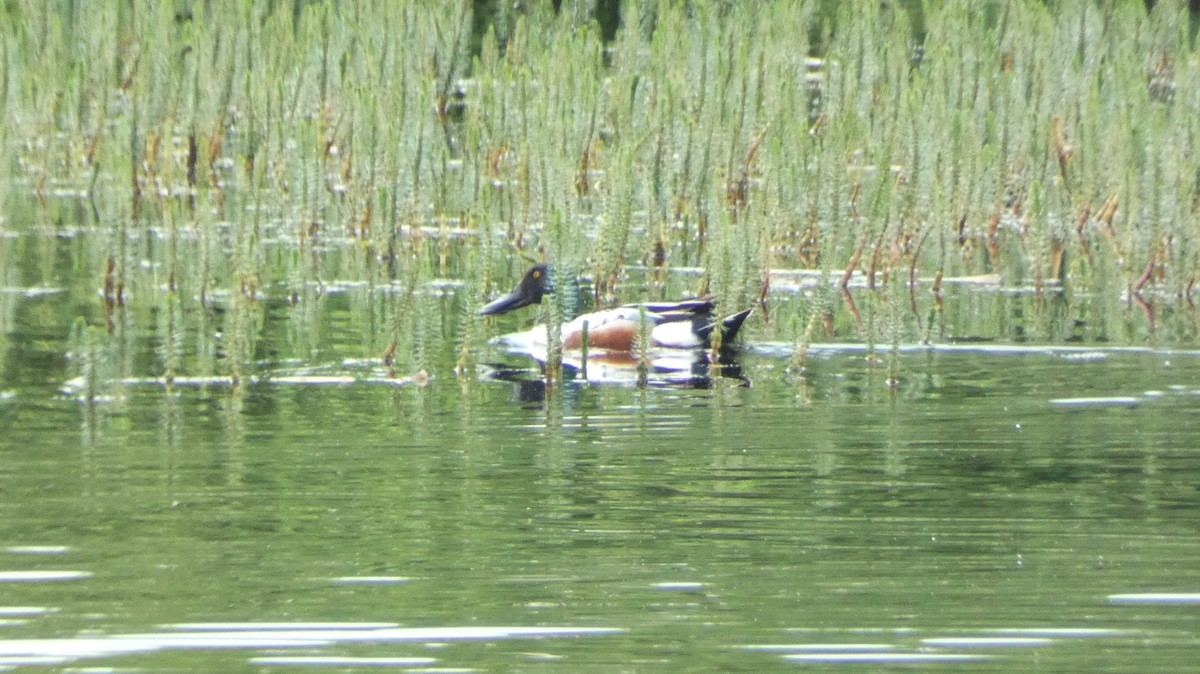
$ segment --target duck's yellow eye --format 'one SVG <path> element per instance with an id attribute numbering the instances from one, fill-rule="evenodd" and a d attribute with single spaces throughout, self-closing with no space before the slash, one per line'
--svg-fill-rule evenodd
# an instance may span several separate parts
<path id="1" fill-rule="evenodd" d="M 543 274 L 539 271 L 534 271 L 533 275 L 532 273 L 532 278 L 536 279 L 540 279 L 542 275 Z"/>

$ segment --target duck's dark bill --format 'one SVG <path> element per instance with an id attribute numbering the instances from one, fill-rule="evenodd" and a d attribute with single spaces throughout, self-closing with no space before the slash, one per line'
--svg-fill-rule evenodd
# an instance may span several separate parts
<path id="1" fill-rule="evenodd" d="M 531 299 L 518 291 L 517 291 L 501 297 L 486 305 L 477 312 L 478 315 L 492 315 L 505 313 L 509 311 L 527 306 L 533 303 Z"/>

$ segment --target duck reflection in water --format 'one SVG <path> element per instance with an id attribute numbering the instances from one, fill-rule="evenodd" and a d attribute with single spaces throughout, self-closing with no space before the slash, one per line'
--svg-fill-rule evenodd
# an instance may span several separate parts
<path id="1" fill-rule="evenodd" d="M 747 309 L 719 319 L 716 315 L 716 303 L 711 297 L 675 301 L 631 304 L 584 314 L 561 325 L 564 378 L 585 380 L 589 382 L 683 386 L 706 388 L 712 384 L 711 376 L 731 377 L 747 384 L 736 362 L 736 351 L 732 346 L 743 323 L 753 310 Z M 491 302 L 477 312 L 481 315 L 496 315 L 541 302 L 544 296 L 555 291 L 553 267 L 541 264 L 530 269 L 513 291 Z M 527 355 L 544 364 L 547 358 L 547 330 L 544 324 L 525 331 L 503 335 L 492 341 L 512 353 Z M 493 378 L 512 380 L 513 370 L 500 367 Z M 719 329 L 721 347 L 713 354 L 712 339 Z M 640 344 L 641 338 L 649 341 L 644 349 Z"/>

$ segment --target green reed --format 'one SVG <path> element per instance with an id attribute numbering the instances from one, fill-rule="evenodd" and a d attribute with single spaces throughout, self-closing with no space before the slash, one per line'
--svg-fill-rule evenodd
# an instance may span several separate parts
<path id="1" fill-rule="evenodd" d="M 824 336 L 889 342 L 947 338 L 943 284 L 978 276 L 1033 294 L 1103 298 L 1074 312 L 1099 338 L 1194 337 L 1190 314 L 1200 262 L 1198 235 L 1200 64 L 1185 3 L 1037 3 L 840 3 L 830 14 L 821 3 L 625 2 L 622 29 L 606 43 L 584 4 L 497 8 L 493 26 L 475 24 L 467 2 L 444 7 L 416 1 L 373 4 L 235 2 L 130 4 L 12 1 L 0 8 L 0 199 L 76 200 L 104 244 L 87 255 L 110 322 L 132 302 L 168 307 L 167 340 L 220 321 L 245 332 L 226 357 L 250 363 L 263 303 L 282 297 L 319 303 L 330 282 L 361 282 L 362 326 L 377 335 L 360 346 L 368 354 L 392 353 L 402 371 L 429 368 L 441 303 L 427 300 L 429 282 L 444 277 L 467 279 L 451 338 L 479 344 L 491 325 L 464 318 L 486 293 L 507 288 L 532 260 L 546 259 L 593 282 L 599 302 L 625 299 L 629 267 L 704 269 L 689 291 L 713 293 L 729 309 L 767 299 L 772 322 L 751 327 L 766 338 L 806 344 Z M 848 287 L 859 307 L 824 289 L 805 302 L 781 301 L 770 278 L 778 270 L 820 270 L 824 283 Z M 163 368 L 189 370 L 165 346 Z M 1120 317 L 1144 303 L 1146 316 Z"/>

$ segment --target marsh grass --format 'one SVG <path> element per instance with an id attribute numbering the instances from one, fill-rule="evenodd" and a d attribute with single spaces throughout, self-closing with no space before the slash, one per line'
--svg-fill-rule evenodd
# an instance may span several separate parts
<path id="1" fill-rule="evenodd" d="M 651 296 L 679 290 L 715 294 L 726 307 L 762 306 L 756 337 L 797 343 L 797 366 L 813 339 L 856 339 L 882 344 L 956 338 L 968 321 L 946 320 L 943 286 L 965 278 L 991 274 L 996 288 L 1022 290 L 1003 311 L 1044 316 L 1068 299 L 1062 321 L 1083 328 L 1083 340 L 1194 340 L 1200 165 L 1200 61 L 1184 3 L 1008 3 L 840 3 L 832 15 L 818 3 L 625 2 L 622 28 L 610 43 L 580 6 L 498 14 L 495 25 L 472 35 L 470 8 L 423 3 L 92 3 L 15 0 L 0 8 L 0 67 L 3 227 L 20 234 L 37 225 L 94 242 L 81 259 L 103 305 L 87 317 L 116 334 L 138 303 L 158 314 L 159 367 L 168 372 L 219 367 L 236 379 L 257 360 L 264 302 L 281 299 L 298 315 L 294 330 L 311 330 L 328 284 L 354 282 L 359 348 L 404 372 L 429 369 L 440 340 L 458 341 L 460 372 L 492 328 L 469 313 L 487 293 L 507 288 L 532 260 L 545 259 L 591 282 L 596 303 L 645 297 L 631 267 L 652 269 Z M 819 271 L 822 285 L 795 302 L 773 282 L 775 270 Z M 432 280 L 464 278 L 459 301 L 447 304 L 430 294 Z M 1032 321 L 1024 339 L 1060 340 L 1061 322 Z M 695 281 L 664 282 L 666 271 L 701 266 Z M 60 202 L 84 203 L 76 220 L 55 218 Z M 219 323 L 224 342 L 215 350 L 200 333 Z M 551 323 L 578 307 L 546 306 Z"/>

